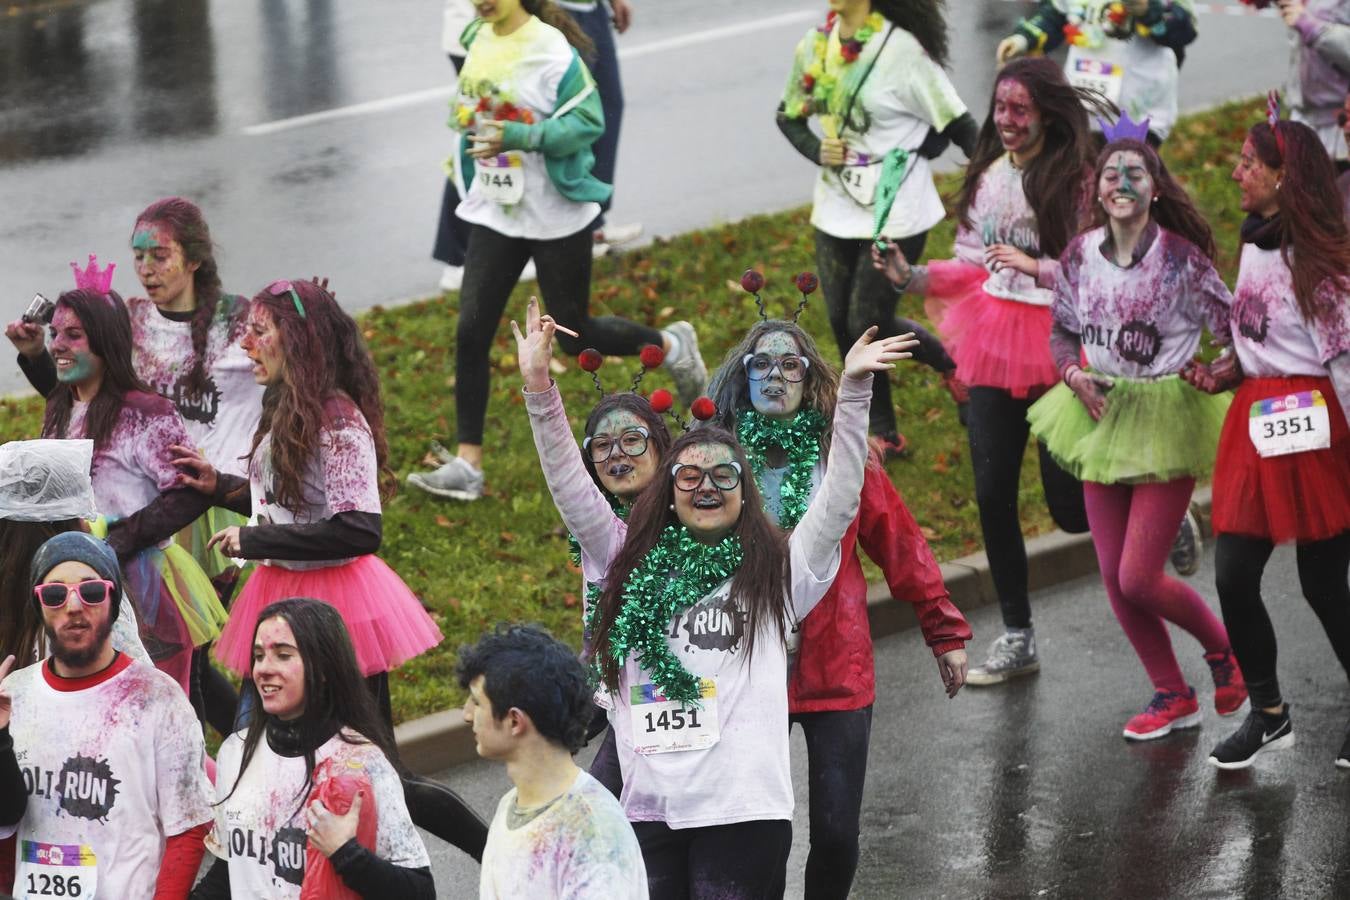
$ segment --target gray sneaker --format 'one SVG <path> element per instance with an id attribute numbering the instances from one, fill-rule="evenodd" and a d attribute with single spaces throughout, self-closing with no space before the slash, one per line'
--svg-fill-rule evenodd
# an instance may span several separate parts
<path id="1" fill-rule="evenodd" d="M 460 457 L 453 457 L 450 461 L 433 471 L 425 473 L 411 473 L 406 480 L 409 485 L 439 497 L 468 501 L 476 500 L 482 496 L 484 480 L 482 472 Z"/>
<path id="2" fill-rule="evenodd" d="M 997 684 L 1018 676 L 1030 674 L 1040 670 L 1035 644 L 1034 628 L 1009 629 L 992 643 L 986 661 L 981 665 L 973 667 L 968 672 L 966 684 L 980 686 Z"/>
<path id="3" fill-rule="evenodd" d="M 1179 527 L 1169 558 L 1177 574 L 1184 576 L 1194 575 L 1198 571 L 1203 555 L 1203 542 L 1199 523 L 1192 507 L 1188 507 Z"/>
<path id="4" fill-rule="evenodd" d="M 675 382 L 680 401 L 686 408 L 706 391 L 708 379 L 707 369 L 698 351 L 697 336 L 693 326 L 686 321 L 678 321 L 666 328 L 679 342 L 679 352 L 667 355 L 663 363 Z"/>

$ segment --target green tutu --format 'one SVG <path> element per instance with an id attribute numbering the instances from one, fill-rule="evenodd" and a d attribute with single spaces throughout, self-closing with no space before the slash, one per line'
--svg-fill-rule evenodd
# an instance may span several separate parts
<path id="1" fill-rule="evenodd" d="M 217 546 L 207 547 L 212 536 L 222 530 L 232 526 L 245 526 L 250 523 L 249 517 L 221 507 L 212 507 L 179 534 L 175 542 L 186 550 L 198 563 L 209 578 L 214 579 L 224 573 L 238 568 L 237 563 L 220 552 Z"/>
<path id="2" fill-rule="evenodd" d="M 1081 480 L 1103 484 L 1164 482 L 1187 477 L 1201 478 L 1211 472 L 1224 419 L 1231 400 L 1231 394 L 1210 395 L 1199 391 L 1174 374 L 1155 379 L 1115 378 L 1102 419 L 1095 423 L 1085 407 L 1064 383 L 1057 385 L 1030 407 L 1027 417 L 1032 431 L 1062 468 Z"/>

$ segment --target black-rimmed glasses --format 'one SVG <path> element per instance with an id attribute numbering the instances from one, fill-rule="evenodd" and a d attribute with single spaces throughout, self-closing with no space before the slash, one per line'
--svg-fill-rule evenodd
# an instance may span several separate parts
<path id="1" fill-rule="evenodd" d="M 739 462 L 734 461 L 707 468 L 686 464 L 677 464 L 672 467 L 671 471 L 676 487 L 682 491 L 689 492 L 697 490 L 706 480 L 710 480 L 713 486 L 723 492 L 733 490 L 739 485 L 741 477 L 741 467 Z"/>
<path id="2" fill-rule="evenodd" d="M 744 355 L 743 363 L 749 379 L 753 381 L 766 380 L 776 368 L 786 381 L 796 383 L 803 381 L 809 368 L 809 360 L 804 357 L 796 355 L 787 355 L 776 357 L 761 353 Z"/>
<path id="3" fill-rule="evenodd" d="M 585 437 L 583 441 L 583 448 L 593 463 L 598 464 L 605 462 L 612 456 L 616 447 L 624 456 L 637 457 L 645 453 L 649 438 L 649 431 L 641 426 L 624 430 L 617 438 L 604 434 Z"/>

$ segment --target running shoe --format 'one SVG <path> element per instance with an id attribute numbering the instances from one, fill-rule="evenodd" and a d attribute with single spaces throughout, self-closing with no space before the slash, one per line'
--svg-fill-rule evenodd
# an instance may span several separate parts
<path id="1" fill-rule="evenodd" d="M 467 501 L 477 500 L 482 496 L 484 480 L 482 471 L 460 457 L 455 457 L 432 472 L 422 473 L 411 473 L 406 480 L 409 485 L 439 497 Z"/>
<path id="2" fill-rule="evenodd" d="M 1344 769 L 1350 769 L 1350 730 L 1347 730 L 1346 738 L 1342 745 L 1335 762 L 1336 767 Z M 1287 706 L 1286 708 L 1286 716 L 1287 714 Z"/>
<path id="3" fill-rule="evenodd" d="M 537 281 L 537 272 L 534 260 L 531 257 L 526 263 L 518 279 L 518 282 Z"/>
<path id="4" fill-rule="evenodd" d="M 869 435 L 868 442 L 871 450 L 884 462 L 905 457 L 908 453 L 908 442 L 904 435 L 898 432 L 894 432 L 886 435 Z"/>
<path id="5" fill-rule="evenodd" d="M 1236 659 L 1231 649 L 1205 655 L 1204 659 L 1210 667 L 1215 687 L 1214 702 L 1216 712 L 1221 716 L 1229 716 L 1238 712 L 1246 701 L 1248 696 L 1247 688 Z"/>
<path id="6" fill-rule="evenodd" d="M 1203 555 L 1203 540 L 1198 520 L 1192 506 L 1188 508 L 1180 524 L 1169 558 L 1177 574 L 1188 577 L 1198 572 Z"/>
<path id="7" fill-rule="evenodd" d="M 1123 734 L 1126 739 L 1140 741 L 1157 739 L 1165 736 L 1174 730 L 1200 726 L 1202 719 L 1194 689 L 1189 687 L 1186 692 L 1157 691 L 1143 713 L 1132 717 L 1124 728 Z"/>
<path id="8" fill-rule="evenodd" d="M 1252 764 L 1257 754 L 1266 750 L 1283 749 L 1294 745 L 1295 737 L 1286 705 L 1282 713 L 1274 714 L 1267 713 L 1259 709 L 1252 709 L 1240 727 L 1217 745 L 1208 757 L 1209 762 L 1220 769 L 1233 770 L 1246 768 Z M 1350 767 L 1350 763 L 1338 759 L 1336 764 Z M 1342 748 L 1342 756 L 1346 755 L 1348 748 Z"/>
<path id="9" fill-rule="evenodd" d="M 617 225 L 608 225 L 593 232 L 593 239 L 595 244 L 607 244 L 611 246 L 616 246 L 632 242 L 641 236 L 643 232 L 643 225 L 637 222 Z"/>
<path id="10" fill-rule="evenodd" d="M 942 382 L 957 406 L 959 422 L 963 427 L 967 426 L 967 418 L 969 398 L 969 388 L 957 375 L 956 368 L 942 373 Z"/>
<path id="11" fill-rule="evenodd" d="M 706 391 L 708 376 L 707 369 L 699 353 L 697 335 L 692 325 L 686 321 L 678 321 L 664 329 L 675 339 L 673 351 L 665 357 L 663 364 L 674 381 L 681 403 L 687 408 Z"/>
<path id="12" fill-rule="evenodd" d="M 1022 629 L 1011 628 L 992 642 L 985 662 L 969 670 L 966 683 L 970 685 L 983 686 L 997 684 L 1015 677 L 1033 673 L 1039 671 L 1039 662 L 1035 645 L 1034 627 Z"/>
<path id="13" fill-rule="evenodd" d="M 439 281 L 439 289 L 444 292 L 456 291 L 460 289 L 462 285 L 464 274 L 464 270 L 463 266 L 456 266 L 446 265 Z"/>

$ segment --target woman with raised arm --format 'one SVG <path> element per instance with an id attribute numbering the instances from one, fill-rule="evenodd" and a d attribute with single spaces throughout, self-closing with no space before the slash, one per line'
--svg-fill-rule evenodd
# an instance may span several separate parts
<path id="1" fill-rule="evenodd" d="M 1242 226 L 1242 252 L 1231 318 L 1231 336 L 1235 352 L 1209 367 L 1197 364 L 1191 380 L 1208 391 L 1238 385 L 1220 440 L 1213 489 L 1216 580 L 1223 616 L 1251 694 L 1251 710 L 1241 726 L 1213 748 L 1208 761 L 1222 769 L 1247 768 L 1260 751 L 1293 745 L 1294 731 L 1277 675 L 1277 638 L 1261 594 L 1262 575 L 1276 544 L 1294 542 L 1300 590 L 1320 621 L 1343 669 L 1350 674 L 1350 430 L 1350 240 L 1334 186 L 1334 168 L 1314 130 L 1297 122 L 1260 123 L 1249 130 L 1232 177 L 1239 184 L 1241 208 L 1248 214 Z M 1348 732 L 1334 763 L 1350 769 L 1350 736 Z"/>
<path id="2" fill-rule="evenodd" d="M 1226 342 L 1231 296 L 1214 267 L 1215 246 L 1209 226 L 1140 131 L 1112 138 L 1098 157 L 1094 180 L 1097 190 L 1095 226 L 1076 237 L 1061 256 L 1051 346 L 1063 381 L 1028 410 L 1031 430 L 1061 465 L 1083 481 L 1085 504 L 1101 573 L 1112 608 L 1155 690 L 1146 709 L 1126 722 L 1124 738 L 1148 741 L 1201 723 L 1200 707 L 1178 664 L 1167 629 L 1168 622 L 1190 633 L 1201 644 L 1214 681 L 1214 708 L 1220 716 L 1236 714 L 1248 696 L 1224 626 L 1192 587 L 1164 574 L 1164 565 L 1197 478 L 1209 473 L 1228 399 L 1200 393 L 1178 375 L 1197 350 L 1204 325 Z"/>
<path id="3" fill-rule="evenodd" d="M 875 251 L 872 258 L 898 291 L 926 296 L 928 310 L 969 388 L 968 438 L 983 540 L 1006 631 L 992 643 L 985 662 L 970 669 L 967 683 L 983 687 L 1040 670 L 1028 591 L 1028 564 L 1018 507 L 1019 478 L 1028 440 L 1027 408 L 1060 379 L 1049 351 L 1050 311 L 1058 256 L 1075 233 L 1084 208 L 1092 157 L 1084 95 L 1069 85 L 1058 65 L 1046 58 L 1011 62 L 997 74 L 988 111 L 958 199 L 955 259 L 914 266 L 902 246 L 892 242 L 883 253 Z M 1041 485 L 1052 518 L 1065 532 L 1087 531 L 1080 483 L 1054 462 L 1042 444 L 1039 450 Z"/>
<path id="4" fill-rule="evenodd" d="M 764 514 L 748 463 L 734 436 L 716 427 L 700 427 L 676 440 L 660 474 L 635 502 L 626 521 L 617 517 L 585 471 L 548 369 L 555 323 L 531 305 L 524 335 L 515 324 L 527 408 L 544 472 L 556 505 L 605 587 L 590 615 L 595 661 L 614 704 L 611 714 L 625 784 L 620 800 L 640 839 L 653 897 L 781 895 L 791 841 L 792 791 L 788 763 L 787 638 L 792 622 L 806 615 L 827 591 L 839 567 L 839 544 L 856 514 L 867 456 L 866 417 L 873 374 L 908 356 L 902 336 L 872 342 L 874 329 L 862 336 L 848 355 L 838 397 L 829 462 L 820 490 L 789 539 Z"/>

